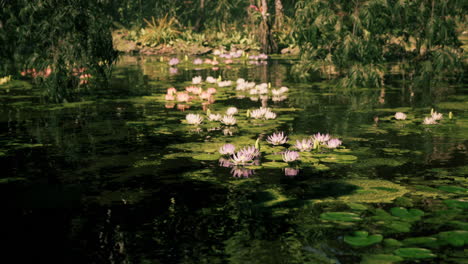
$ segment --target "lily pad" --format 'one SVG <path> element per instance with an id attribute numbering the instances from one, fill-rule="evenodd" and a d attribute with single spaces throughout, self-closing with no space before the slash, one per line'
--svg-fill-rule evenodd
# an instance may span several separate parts
<path id="1" fill-rule="evenodd" d="M 368 246 L 381 242 L 383 238 L 383 236 L 379 234 L 375 235 L 369 235 L 367 231 L 356 231 L 353 236 L 347 235 L 344 237 L 344 241 L 348 244 L 353 245 L 351 246 L 361 247 Z"/>
<path id="2" fill-rule="evenodd" d="M 402 207 L 393 207 L 395 208 L 391 208 L 390 211 L 392 214 L 393 215 L 398 217 L 405 221 L 416 221 L 420 220 L 421 216 L 425 215 L 424 214 L 424 212 L 418 209 L 411 209 L 407 210 L 406 208 Z"/>
<path id="3" fill-rule="evenodd" d="M 337 221 L 352 222 L 361 221 L 362 219 L 357 214 L 349 212 L 325 212 L 327 213 L 322 213 L 320 216 L 321 219 L 331 221 Z"/>
<path id="4" fill-rule="evenodd" d="M 468 209 L 468 201 L 463 199 L 460 199 L 456 200 L 444 200 L 444 202 L 448 207 L 457 208 Z"/>
<path id="5" fill-rule="evenodd" d="M 412 246 L 416 245 L 423 246 L 436 246 L 437 238 L 433 237 L 416 237 L 412 238 L 408 238 L 403 240 L 402 242 L 404 245 L 405 246 Z"/>
<path id="6" fill-rule="evenodd" d="M 401 248 L 394 251 L 395 254 L 404 258 L 415 259 L 433 258 L 437 256 L 434 254 L 432 254 L 431 250 L 423 248 Z"/>
<path id="7" fill-rule="evenodd" d="M 194 159 L 204 161 L 212 161 L 217 160 L 219 159 L 219 155 L 213 154 L 198 154 L 200 155 L 196 155 L 192 157 Z"/>
<path id="8" fill-rule="evenodd" d="M 265 168 L 284 168 L 288 166 L 288 163 L 280 162 L 266 162 L 262 164 Z"/>
<path id="9" fill-rule="evenodd" d="M 468 231 L 460 230 L 454 230 L 456 231 L 452 231 L 442 232 L 438 234 L 439 239 L 451 245 L 456 247 L 460 247 L 468 244 Z"/>
<path id="10" fill-rule="evenodd" d="M 283 159 L 282 160 L 282 155 L 277 155 L 272 154 L 264 156 L 265 159 L 275 161 L 282 161 Z"/>
<path id="11" fill-rule="evenodd" d="M 405 259 L 401 258 L 403 257 L 387 254 L 377 254 L 373 255 L 365 255 L 362 260 L 361 264 L 391 264 L 399 262 Z"/>
<path id="12" fill-rule="evenodd" d="M 458 194 L 468 194 L 468 189 L 458 186 L 442 186 L 438 187 L 438 189 L 443 191 Z"/>
<path id="13" fill-rule="evenodd" d="M 388 239 L 384 239 L 384 244 L 386 247 L 390 247 L 397 248 L 402 246 L 403 244 L 403 243 L 395 239 L 389 238 Z"/>

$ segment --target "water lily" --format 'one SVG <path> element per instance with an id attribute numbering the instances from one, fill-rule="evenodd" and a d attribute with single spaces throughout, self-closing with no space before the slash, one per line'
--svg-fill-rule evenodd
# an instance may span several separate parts
<path id="1" fill-rule="evenodd" d="M 171 87 L 167 89 L 167 94 L 169 95 L 173 95 L 177 93 L 177 92 L 176 88 L 172 87 Z"/>
<path id="2" fill-rule="evenodd" d="M 295 147 L 302 152 L 310 151 L 312 149 L 313 145 L 313 141 L 310 139 L 303 139 L 300 141 L 301 140 L 296 140 L 296 142 Z"/>
<path id="3" fill-rule="evenodd" d="M 436 120 L 431 116 L 432 117 L 427 117 L 423 120 L 423 124 L 426 125 L 432 125 L 437 124 Z"/>
<path id="4" fill-rule="evenodd" d="M 290 89 L 284 86 L 280 88 L 280 91 L 283 93 L 290 91 L 288 90 Z"/>
<path id="5" fill-rule="evenodd" d="M 174 95 L 170 94 L 166 94 L 165 96 L 165 100 L 171 101 L 176 99 L 175 98 Z"/>
<path id="6" fill-rule="evenodd" d="M 299 171 L 299 169 L 291 168 L 284 168 L 284 172 L 285 176 L 288 176 L 293 177 L 298 175 Z"/>
<path id="7" fill-rule="evenodd" d="M 295 151 L 286 150 L 282 155 L 283 161 L 287 162 L 291 162 L 296 161 L 299 157 L 299 152 Z"/>
<path id="8" fill-rule="evenodd" d="M 178 93 L 177 92 L 177 96 L 176 98 L 178 102 L 188 102 L 190 99 L 190 95 L 189 97 L 188 93 L 182 92 Z"/>
<path id="9" fill-rule="evenodd" d="M 244 148 L 240 150 L 240 152 L 244 152 L 245 155 L 251 155 L 255 157 L 259 156 L 260 154 L 259 150 L 254 146 L 247 146 L 249 147 L 244 147 Z"/>
<path id="10" fill-rule="evenodd" d="M 222 117 L 221 114 L 209 114 L 208 117 L 209 120 L 212 121 L 220 121 Z"/>
<path id="11" fill-rule="evenodd" d="M 232 117 L 234 116 L 229 115 L 225 115 L 220 121 L 225 125 L 232 126 L 236 124 L 237 122 L 236 118 Z"/>
<path id="12" fill-rule="evenodd" d="M 202 91 L 204 92 L 201 92 L 199 96 L 200 98 L 200 99 L 204 100 L 208 100 L 211 96 L 211 94 L 206 91 Z"/>
<path id="13" fill-rule="evenodd" d="M 405 113 L 401 112 L 396 112 L 394 118 L 395 116 L 395 119 L 400 120 L 404 120 L 408 117 L 407 116 Z"/>
<path id="14" fill-rule="evenodd" d="M 277 132 L 279 133 L 274 133 L 271 135 L 267 137 L 267 142 L 268 142 L 273 145 L 281 145 L 286 143 L 288 139 L 287 140 L 287 136 L 284 135 L 284 132 Z"/>
<path id="15" fill-rule="evenodd" d="M 314 140 L 316 140 L 320 143 L 326 143 L 329 139 L 330 141 L 330 135 L 328 134 L 324 134 L 318 133 L 312 136 L 313 141 Z"/>
<path id="16" fill-rule="evenodd" d="M 222 81 L 218 82 L 218 86 L 221 87 L 231 86 L 232 85 L 232 81 L 228 80 L 226 81 Z"/>
<path id="17" fill-rule="evenodd" d="M 269 111 L 268 111 L 264 114 L 264 118 L 267 120 L 271 119 L 275 119 L 277 117 L 276 113 Z"/>
<path id="18" fill-rule="evenodd" d="M 217 161 L 219 162 L 219 166 L 228 168 L 234 166 L 234 164 L 230 161 L 232 160 L 228 159 L 222 157 Z"/>
<path id="19" fill-rule="evenodd" d="M 243 151 L 238 151 L 238 152 L 232 155 L 231 160 L 235 165 L 244 165 L 252 163 L 254 156 L 248 153 L 242 152 Z"/>
<path id="20" fill-rule="evenodd" d="M 203 60 L 199 58 L 196 58 L 193 62 L 194 65 L 199 65 L 203 63 Z"/>
<path id="21" fill-rule="evenodd" d="M 335 148 L 339 147 L 342 143 L 342 141 L 338 139 L 334 138 L 332 140 L 331 138 L 328 142 L 327 140 L 327 147 L 330 148 Z"/>
<path id="22" fill-rule="evenodd" d="M 220 146 L 219 152 L 220 154 L 225 155 L 231 155 L 235 153 L 235 146 L 232 144 L 228 144 L 230 143 L 226 144 L 221 147 Z"/>
<path id="23" fill-rule="evenodd" d="M 170 67 L 169 69 L 169 73 L 172 74 L 177 74 L 178 73 L 178 69 L 174 67 Z"/>
<path id="24" fill-rule="evenodd" d="M 217 81 L 214 77 L 210 76 L 209 75 L 206 79 L 206 82 L 211 83 L 216 83 Z"/>
<path id="25" fill-rule="evenodd" d="M 180 62 L 178 58 L 171 58 L 169 61 L 169 65 L 172 66 L 179 64 L 179 62 Z"/>
<path id="26" fill-rule="evenodd" d="M 207 89 L 207 92 L 211 94 L 213 94 L 217 92 L 216 88 L 211 87 Z"/>
<path id="27" fill-rule="evenodd" d="M 200 76 L 196 76 L 192 78 L 192 83 L 195 84 L 201 84 L 202 82 L 202 77 Z"/>
<path id="28" fill-rule="evenodd" d="M 235 107 L 230 107 L 226 110 L 226 114 L 229 115 L 234 115 L 238 113 L 238 109 Z"/>
<path id="29" fill-rule="evenodd" d="M 432 118 L 437 121 L 442 119 L 443 118 L 443 114 L 441 113 L 437 113 L 439 112 L 434 111 L 431 115 Z"/>
<path id="30" fill-rule="evenodd" d="M 186 116 L 186 120 L 188 124 L 197 125 L 201 124 L 203 120 L 203 117 L 201 115 L 197 114 L 187 114 Z"/>

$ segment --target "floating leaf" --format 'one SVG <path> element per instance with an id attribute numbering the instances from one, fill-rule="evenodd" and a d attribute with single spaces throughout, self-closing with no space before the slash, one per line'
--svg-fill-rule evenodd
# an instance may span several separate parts
<path id="1" fill-rule="evenodd" d="M 198 155 L 192 156 L 193 159 L 204 161 L 212 161 L 217 160 L 219 159 L 219 155 L 213 154 L 200 154 Z"/>
<path id="2" fill-rule="evenodd" d="M 356 231 L 353 236 L 347 235 L 344 237 L 344 241 L 348 244 L 359 247 L 366 246 L 367 246 L 381 242 L 383 238 L 383 236 L 379 234 L 375 235 L 371 235 L 369 236 L 367 231 Z"/>
<path id="3" fill-rule="evenodd" d="M 388 239 L 384 239 L 384 245 L 388 247 L 400 247 L 404 244 L 403 243 L 395 239 L 390 238 Z"/>
<path id="4" fill-rule="evenodd" d="M 377 254 L 373 255 L 365 255 L 362 260 L 361 264 L 391 264 L 399 262 L 403 260 L 403 258 L 398 256 L 386 254 Z"/>
<path id="5" fill-rule="evenodd" d="M 353 222 L 360 221 L 361 219 L 358 214 L 347 212 L 325 212 L 327 213 L 322 213 L 320 216 L 321 219 L 331 221 L 336 221 Z"/>
<path id="6" fill-rule="evenodd" d="M 468 201 L 463 199 L 460 199 L 456 200 L 446 200 L 442 201 L 449 207 L 456 208 L 468 209 Z"/>
<path id="7" fill-rule="evenodd" d="M 433 254 L 432 254 L 431 250 L 423 248 L 402 248 L 395 250 L 395 254 L 404 258 L 419 259 L 428 258 L 432 258 L 437 256 Z"/>
<path id="8" fill-rule="evenodd" d="M 465 245 L 466 243 L 468 246 L 468 231 L 460 230 L 455 230 L 457 231 L 452 231 L 442 232 L 438 234 L 439 239 L 453 246 L 460 247 Z"/>
<path id="9" fill-rule="evenodd" d="M 404 245 L 405 246 L 412 246 L 416 245 L 423 246 L 436 246 L 437 238 L 433 237 L 416 237 L 412 238 L 408 238 L 403 240 L 402 242 Z"/>
<path id="10" fill-rule="evenodd" d="M 284 168 L 288 166 L 288 163 L 280 162 L 266 162 L 262 164 L 265 168 Z"/>
<path id="11" fill-rule="evenodd" d="M 468 194 L 468 189 L 458 186 L 442 186 L 438 187 L 438 189 L 443 191 L 458 194 Z"/>
<path id="12" fill-rule="evenodd" d="M 415 221 L 420 220 L 421 216 L 425 215 L 424 214 L 424 212 L 418 209 L 411 209 L 407 210 L 406 208 L 400 207 L 395 207 L 390 209 L 392 215 L 396 216 L 406 221 Z"/>

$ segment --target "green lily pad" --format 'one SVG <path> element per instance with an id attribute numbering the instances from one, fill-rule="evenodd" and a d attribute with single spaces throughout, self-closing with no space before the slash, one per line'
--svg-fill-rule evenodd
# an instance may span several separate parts
<path id="1" fill-rule="evenodd" d="M 364 205 L 363 204 L 350 202 L 351 203 L 347 203 L 347 204 L 351 209 L 359 211 L 363 211 L 368 209 L 368 207 Z"/>
<path id="2" fill-rule="evenodd" d="M 362 219 L 357 214 L 348 212 L 325 212 L 327 213 L 322 213 L 320 216 L 321 219 L 331 221 L 337 221 L 352 222 L 361 221 Z"/>
<path id="3" fill-rule="evenodd" d="M 424 212 L 418 209 L 411 209 L 407 210 L 406 208 L 400 207 L 393 207 L 395 208 L 391 208 L 390 211 L 392 214 L 393 215 L 398 217 L 405 221 L 415 221 L 420 220 L 421 216 L 425 215 L 424 214 Z"/>
<path id="4" fill-rule="evenodd" d="M 324 158 L 320 158 L 320 161 L 327 163 L 351 163 L 357 160 L 358 159 L 356 156 L 352 155 L 337 155 L 331 154 Z"/>
<path id="5" fill-rule="evenodd" d="M 369 236 L 367 231 L 356 231 L 353 236 L 347 235 L 344 237 L 344 241 L 348 244 L 358 247 L 368 246 L 381 242 L 383 238 L 383 236 L 379 234 L 375 235 L 371 235 Z"/>
<path id="6" fill-rule="evenodd" d="M 399 262 L 405 259 L 401 258 L 403 257 L 387 254 L 377 254 L 373 255 L 367 255 L 363 256 L 363 258 L 361 262 L 361 264 L 391 264 Z"/>
<path id="7" fill-rule="evenodd" d="M 264 156 L 265 159 L 275 161 L 281 161 L 283 160 L 282 155 L 279 155 L 272 154 Z"/>
<path id="8" fill-rule="evenodd" d="M 198 155 L 192 156 L 193 159 L 204 161 L 212 161 L 217 160 L 219 159 L 219 155 L 213 154 L 200 154 Z"/>
<path id="9" fill-rule="evenodd" d="M 432 254 L 431 250 L 423 248 L 401 248 L 394 251 L 395 254 L 404 258 L 414 259 L 418 259 L 431 258 L 436 257 L 436 254 Z"/>
<path id="10" fill-rule="evenodd" d="M 443 202 L 449 207 L 453 208 L 457 208 L 468 209 L 468 201 L 463 199 L 459 199 L 457 200 L 444 200 Z"/>
<path id="11" fill-rule="evenodd" d="M 437 238 L 433 237 L 416 237 L 412 238 L 408 238 L 403 240 L 402 242 L 404 245 L 405 246 L 412 246 L 416 245 L 423 246 L 436 246 Z"/>
<path id="12" fill-rule="evenodd" d="M 403 243 L 395 239 L 389 238 L 388 239 L 384 239 L 384 244 L 386 247 L 390 247 L 397 248 L 402 246 L 403 244 Z"/>
<path id="13" fill-rule="evenodd" d="M 439 239 L 451 245 L 456 247 L 460 247 L 465 245 L 468 244 L 468 231 L 460 230 L 454 230 L 456 231 L 452 231 L 442 232 L 438 234 Z"/>
<path id="14" fill-rule="evenodd" d="M 443 191 L 458 194 L 468 194 L 468 189 L 458 186 L 442 186 L 438 187 L 438 189 Z"/>
<path id="15" fill-rule="evenodd" d="M 280 162 L 266 162 L 262 164 L 264 166 L 262 167 L 269 168 L 283 168 L 288 167 L 288 163 Z"/>

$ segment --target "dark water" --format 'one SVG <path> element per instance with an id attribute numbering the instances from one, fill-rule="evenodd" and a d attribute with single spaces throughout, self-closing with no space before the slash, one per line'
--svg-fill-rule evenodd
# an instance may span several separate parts
<path id="1" fill-rule="evenodd" d="M 292 60 L 271 60 L 268 65 L 236 65 L 197 69 L 181 64 L 177 73 L 170 73 L 167 63 L 159 63 L 157 58 L 123 57 L 115 70 L 111 87 L 96 91 L 81 102 L 46 106 L 36 95 L 39 88 L 33 88 L 25 82 L 15 81 L 0 86 L 0 164 L 2 168 L 0 187 L 2 206 L 2 234 L 4 258 L 14 257 L 16 263 L 44 261 L 66 263 L 415 263 L 466 263 L 468 238 L 468 199 L 467 160 L 468 130 L 467 85 L 444 83 L 436 87 L 414 88 L 396 75 L 384 89 L 341 89 L 326 81 L 297 83 L 287 74 Z M 289 144 L 318 132 L 328 133 L 344 141 L 339 151 L 322 148 L 289 167 L 299 170 L 296 176 L 286 176 L 285 163 L 267 155 L 284 150 L 270 147 L 264 138 L 276 131 L 284 131 L 290 138 Z M 179 91 L 190 85 L 191 78 L 199 75 L 232 80 L 235 85 L 223 88 L 204 84 L 203 88 L 216 87 L 215 102 L 203 105 L 195 99 L 178 111 L 177 104 L 163 100 L 166 89 L 174 85 Z M 228 141 L 238 146 L 252 145 L 261 137 L 262 156 L 257 166 L 230 168 L 219 166 L 217 148 Z M 229 105 L 239 108 L 238 125 L 230 128 L 206 120 L 200 127 L 181 123 L 187 113 L 203 113 L 204 106 L 215 113 L 223 113 Z M 234 91 L 237 77 L 258 83 L 270 83 L 274 89 L 286 85 L 290 90 L 276 99 Z M 246 110 L 269 106 L 278 115 L 278 119 L 254 122 L 246 118 Z M 423 118 L 430 115 L 431 108 L 444 115 L 437 125 L 422 125 Z M 398 121 L 392 116 L 400 110 L 409 116 L 405 121 Z"/>

